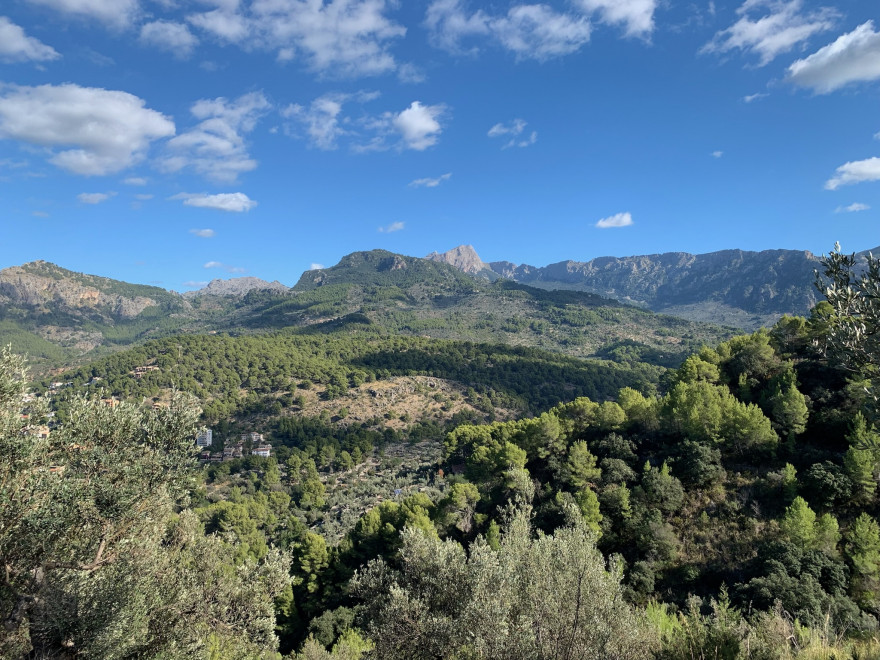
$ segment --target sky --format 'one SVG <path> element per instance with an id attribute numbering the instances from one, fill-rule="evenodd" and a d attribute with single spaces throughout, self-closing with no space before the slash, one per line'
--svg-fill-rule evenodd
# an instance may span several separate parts
<path id="1" fill-rule="evenodd" d="M 198 288 L 215 278 L 255 276 L 293 286 L 305 270 L 333 265 L 350 252 L 380 248 L 416 257 L 470 243 L 484 260 L 543 265 L 571 259 L 730 249 L 803 249 L 826 254 L 838 240 L 846 252 L 880 247 L 880 4 L 875 0 L 551 0 L 538 4 L 441 0 L 3 0 L 0 9 L 0 269 L 40 258 L 77 271 L 182 291 Z"/>

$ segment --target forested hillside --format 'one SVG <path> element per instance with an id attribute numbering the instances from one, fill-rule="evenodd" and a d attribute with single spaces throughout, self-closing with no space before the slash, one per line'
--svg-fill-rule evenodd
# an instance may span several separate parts
<path id="1" fill-rule="evenodd" d="M 827 297 L 807 318 L 785 317 L 771 328 L 701 347 L 675 368 L 585 361 L 535 349 L 388 335 L 355 317 L 314 334 L 212 335 L 158 339 L 71 372 L 62 385 L 45 382 L 27 397 L 19 360 L 5 350 L 0 358 L 0 496 L 0 552 L 7 567 L 0 598 L 5 623 L 2 652 L 151 657 L 443 658 L 863 658 L 880 655 L 880 514 L 877 386 L 880 262 L 858 275 L 854 260 L 834 252 L 826 261 Z M 218 445 L 238 443 L 240 434 L 261 431 L 273 448 L 270 458 L 248 455 L 194 467 L 192 442 L 198 424 L 212 425 Z M 192 402 L 171 387 L 194 391 L 205 407 L 200 421 Z"/>
<path id="2" fill-rule="evenodd" d="M 151 339 L 209 332 L 248 334 L 270 332 L 292 327 L 322 333 L 353 321 L 368 323 L 393 334 L 536 347 L 577 357 L 595 357 L 673 366 L 703 343 L 713 343 L 732 335 L 732 329 L 659 315 L 594 294 L 575 291 L 548 291 L 501 279 L 493 283 L 480 276 L 465 273 L 448 264 L 376 250 L 347 255 L 334 267 L 306 272 L 294 288 L 249 278 L 213 283 L 196 294 L 187 295 L 71 272 L 42 261 L 0 271 L 0 342 L 31 356 L 33 367 L 42 370 L 80 364 Z M 703 319 L 712 319 L 710 301 Z"/>

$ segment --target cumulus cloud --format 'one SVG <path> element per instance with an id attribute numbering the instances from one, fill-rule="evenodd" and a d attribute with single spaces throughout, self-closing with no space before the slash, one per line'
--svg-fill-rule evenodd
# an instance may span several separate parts
<path id="1" fill-rule="evenodd" d="M 577 3 L 589 12 L 599 12 L 601 20 L 607 23 L 618 24 L 624 24 L 627 36 L 645 36 L 650 35 L 654 28 L 653 14 L 657 6 L 657 0 L 577 0 Z"/>
<path id="2" fill-rule="evenodd" d="M 123 180 L 123 184 L 134 186 L 143 186 L 148 183 L 147 179 L 143 177 L 129 177 Z"/>
<path id="3" fill-rule="evenodd" d="M 801 86 L 810 87 L 822 94 L 831 92 L 850 83 L 880 79 L 880 32 L 875 31 L 873 21 L 868 21 L 851 32 L 841 36 L 834 41 L 807 57 L 796 61 L 788 68 L 788 79 Z"/>
<path id="4" fill-rule="evenodd" d="M 594 225 L 599 228 L 616 228 L 629 226 L 633 224 L 632 216 L 628 211 L 623 213 L 620 213 L 601 219 Z"/>
<path id="5" fill-rule="evenodd" d="M 245 194 L 241 192 L 231 193 L 207 194 L 180 193 L 171 197 L 172 200 L 182 200 L 184 205 L 202 208 L 207 208 L 229 212 L 247 212 L 256 206 L 257 202 L 251 199 Z"/>
<path id="6" fill-rule="evenodd" d="M 713 157 L 717 159 L 722 157 L 724 152 L 720 150 L 716 150 L 711 153 Z"/>
<path id="7" fill-rule="evenodd" d="M 114 193 L 80 193 L 76 198 L 83 204 L 95 205 L 103 202 L 109 199 Z"/>
<path id="8" fill-rule="evenodd" d="M 326 267 L 322 264 L 318 263 L 311 263 L 308 269 L 309 270 L 320 270 L 325 268 Z"/>
<path id="9" fill-rule="evenodd" d="M 401 135 L 405 148 L 422 151 L 436 144 L 442 129 L 438 119 L 444 111 L 444 106 L 440 105 L 426 106 L 417 101 L 413 101 L 408 108 L 402 111 L 393 118 L 392 123 L 395 129 Z"/>
<path id="10" fill-rule="evenodd" d="M 509 140 L 503 145 L 502 149 L 513 147 L 525 147 L 529 146 L 537 141 L 537 132 L 533 131 L 525 136 L 521 137 L 528 123 L 521 119 L 515 119 L 507 124 L 501 123 L 497 123 L 490 128 L 487 134 L 490 138 L 509 136 Z"/>
<path id="11" fill-rule="evenodd" d="M 200 41 L 193 35 L 185 24 L 159 20 L 145 24 L 141 27 L 140 36 L 141 43 L 159 48 L 172 54 L 179 59 L 185 59 L 189 57 Z"/>
<path id="12" fill-rule="evenodd" d="M 847 213 L 865 211 L 871 208 L 869 205 L 861 203 L 853 203 L 847 206 L 840 206 L 835 209 L 835 213 Z"/>
<path id="13" fill-rule="evenodd" d="M 143 100 L 126 92 L 84 87 L 72 84 L 30 87 L 10 85 L 0 87 L 0 138 L 12 139 L 54 150 L 50 162 L 63 169 L 82 175 L 103 175 L 117 172 L 143 160 L 151 141 L 173 135 L 175 131 L 174 123 L 159 112 L 146 108 Z"/>
<path id="14" fill-rule="evenodd" d="M 190 229 L 188 232 L 198 237 L 205 238 L 210 238 L 215 236 L 215 231 L 212 229 L 205 228 L 207 229 Z"/>
<path id="15" fill-rule="evenodd" d="M 123 28 L 129 26 L 139 11 L 139 5 L 138 0 L 28 0 L 33 4 L 43 5 L 65 14 L 70 14 L 84 18 L 94 19 L 113 28 Z"/>
<path id="16" fill-rule="evenodd" d="M 313 70 L 336 76 L 376 75 L 395 70 L 397 64 L 389 50 L 392 43 L 405 35 L 406 29 L 388 18 L 385 13 L 397 5 L 393 0 L 329 0 L 321 3 L 308 0 L 253 0 L 247 3 L 236 0 L 207 0 L 216 7 L 209 11 L 192 14 L 187 18 L 190 23 L 223 41 L 251 48 L 256 44 L 277 51 L 279 61 L 302 60 Z"/>
<path id="17" fill-rule="evenodd" d="M 588 19 L 584 16 L 558 12 L 544 4 L 516 5 L 510 8 L 506 14 L 491 16 L 480 10 L 474 13 L 468 13 L 460 0 L 434 0 L 428 8 L 425 23 L 429 31 L 431 42 L 436 46 L 455 53 L 466 52 L 461 42 L 470 37 L 481 36 L 490 37 L 504 48 L 514 53 L 518 59 L 534 59 L 542 61 L 576 52 L 590 40 L 591 27 Z M 475 47 L 468 52 L 477 52 Z"/>
<path id="18" fill-rule="evenodd" d="M 803 11 L 803 0 L 746 0 L 737 10 L 740 19 L 730 27 L 719 32 L 702 48 L 700 52 L 723 53 L 735 50 L 758 54 L 760 66 L 764 66 L 781 54 L 788 52 L 814 35 L 832 28 L 837 14 L 833 9 L 823 8 L 808 12 Z"/>
<path id="19" fill-rule="evenodd" d="M 210 179 L 225 182 L 235 182 L 240 174 L 257 168 L 257 162 L 250 157 L 243 135 L 252 131 L 258 120 L 271 106 L 262 92 L 252 92 L 232 101 L 222 97 L 210 100 L 200 100 L 192 106 L 191 113 L 201 121 L 196 127 L 175 137 L 168 142 L 166 155 L 160 162 L 159 166 L 163 171 L 172 173 L 189 168 Z"/>
<path id="20" fill-rule="evenodd" d="M 203 268 L 208 269 L 213 269 L 217 268 L 222 269 L 229 273 L 242 273 L 247 272 L 245 268 L 233 266 L 217 261 L 207 261 L 203 266 Z"/>
<path id="21" fill-rule="evenodd" d="M 312 145 L 323 150 L 332 150 L 338 148 L 337 139 L 349 132 L 341 126 L 340 116 L 343 108 L 343 104 L 351 98 L 349 94 L 331 93 L 322 96 L 314 100 L 308 108 L 297 104 L 293 104 L 282 110 L 282 116 L 296 120 L 305 126 L 308 137 Z"/>
<path id="22" fill-rule="evenodd" d="M 863 182 L 880 180 L 880 158 L 875 157 L 864 160 L 848 162 L 837 168 L 835 176 L 828 180 L 825 184 L 825 188 L 829 190 L 834 190 L 843 185 L 848 185 Z"/>
<path id="23" fill-rule="evenodd" d="M 447 108 L 441 104 L 427 106 L 418 101 L 411 103 L 409 107 L 399 112 L 386 111 L 380 114 L 363 114 L 352 116 L 344 112 L 344 106 L 350 102 L 363 104 L 379 97 L 379 93 L 362 91 L 354 94 L 328 93 L 316 99 L 308 106 L 293 104 L 281 110 L 282 115 L 305 128 L 304 134 L 291 124 L 285 125 L 285 132 L 290 136 L 307 138 L 312 146 L 326 150 L 336 149 L 343 137 L 347 138 L 351 149 L 357 152 L 381 151 L 396 147 L 402 149 L 424 150 L 437 143 L 443 128 L 440 121 Z"/>
<path id="24" fill-rule="evenodd" d="M 411 181 L 409 186 L 414 187 L 424 187 L 433 188 L 439 186 L 442 182 L 451 178 L 452 172 L 446 173 L 435 178 L 422 178 Z"/>
<path id="25" fill-rule="evenodd" d="M 38 39 L 27 36 L 21 27 L 11 22 L 8 18 L 0 16 L 0 61 L 10 62 L 25 61 L 41 62 L 54 60 L 60 58 L 60 54 L 51 47 L 42 43 Z"/>
<path id="26" fill-rule="evenodd" d="M 379 227 L 378 230 L 381 233 L 391 233 L 403 230 L 405 226 L 405 222 L 397 221 L 399 222 L 394 222 L 384 227 Z"/>

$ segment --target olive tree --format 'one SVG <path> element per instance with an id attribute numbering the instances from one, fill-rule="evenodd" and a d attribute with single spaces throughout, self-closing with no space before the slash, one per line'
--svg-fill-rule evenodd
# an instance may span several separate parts
<path id="1" fill-rule="evenodd" d="M 155 410 L 126 403 L 108 405 L 99 399 L 75 398 L 63 425 L 47 434 L 35 432 L 46 411 L 40 400 L 27 395 L 25 362 L 8 349 L 0 349 L 0 566 L 0 657 L 79 655 L 107 658 L 150 657 L 250 657 L 273 653 L 277 645 L 272 602 L 289 581 L 289 560 L 275 551 L 261 561 L 245 560 L 236 565 L 234 540 L 205 535 L 196 517 L 184 509 L 194 476 L 194 439 L 199 411 L 192 396 L 175 394 L 169 407 Z"/>
<path id="2" fill-rule="evenodd" d="M 506 524 L 496 551 L 480 537 L 467 550 L 453 540 L 442 541 L 413 528 L 404 529 L 398 571 L 382 560 L 373 561 L 353 579 L 353 590 L 364 602 L 364 624 L 374 644 L 374 657 L 392 660 L 447 658 L 569 659 L 582 658 L 639 660 L 650 656 L 655 640 L 645 619 L 624 601 L 617 565 L 608 566 L 595 546 L 595 537 L 577 510 L 569 511 L 571 523 L 550 535 L 532 533 L 529 507 L 522 504 L 508 510 Z"/>
<path id="3" fill-rule="evenodd" d="M 867 254 L 865 267 L 861 268 L 855 254 L 844 255 L 838 242 L 833 251 L 821 258 L 825 279 L 817 275 L 816 287 L 825 295 L 828 302 L 824 346 L 826 353 L 838 360 L 840 364 L 867 382 L 866 388 L 872 405 L 871 412 L 876 417 L 880 400 L 880 317 L 880 258 Z"/>

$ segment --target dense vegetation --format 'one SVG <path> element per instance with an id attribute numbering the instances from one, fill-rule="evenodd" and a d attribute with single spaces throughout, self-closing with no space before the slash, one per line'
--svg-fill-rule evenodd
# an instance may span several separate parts
<path id="1" fill-rule="evenodd" d="M 731 335 L 730 329 L 657 315 L 587 293 L 541 290 L 507 281 L 490 284 L 443 264 L 377 250 L 349 255 L 334 267 L 306 273 L 291 291 L 256 289 L 242 295 L 204 295 L 183 297 L 165 290 L 74 273 L 41 261 L 18 268 L 0 292 L 0 344 L 30 355 L 34 366 L 42 368 L 81 363 L 153 339 L 182 334 L 218 332 L 243 335 L 298 328 L 305 334 L 333 333 L 341 326 L 359 326 L 390 334 L 533 347 L 577 357 L 591 357 L 673 366 L 703 343 L 713 343 Z"/>
<path id="2" fill-rule="evenodd" d="M 0 595 L 7 653 L 64 653 L 110 657 L 272 657 L 276 649 L 299 658 L 711 658 L 878 657 L 880 602 L 880 437 L 876 429 L 880 267 L 872 260 L 864 276 L 852 276 L 853 262 L 830 256 L 828 297 L 807 319 L 785 317 L 773 327 L 697 350 L 673 371 L 582 362 L 534 349 L 387 336 L 354 318 L 317 335 L 205 336 L 161 340 L 118 354 L 70 376 L 78 391 L 90 380 L 122 396 L 164 398 L 172 381 L 203 396 L 219 431 L 230 434 L 261 421 L 276 450 L 273 458 L 248 457 L 190 471 L 196 413 L 177 395 L 168 406 L 108 405 L 55 395 L 59 428 L 42 440 L 30 434 L 44 397 L 25 402 L 20 365 L 7 351 L 0 358 L 0 498 L 0 552 L 7 569 Z M 404 373 L 459 381 L 477 404 L 441 425 L 427 420 L 376 420 L 346 424 L 345 414 L 306 417 L 300 391 L 343 403 L 364 383 L 379 384 Z M 145 364 L 160 367 L 137 380 L 127 372 Z M 512 417 L 495 414 L 504 407 L 520 412 Z"/>
<path id="3" fill-rule="evenodd" d="M 179 336 L 150 342 L 66 374 L 64 378 L 78 387 L 97 378 L 92 387 L 113 395 L 138 399 L 158 397 L 172 386 L 195 394 L 204 401 L 204 418 L 209 425 L 236 415 L 279 413 L 295 403 L 297 391 L 320 386 L 322 398 L 343 400 L 347 391 L 365 383 L 403 375 L 424 375 L 456 381 L 471 389 L 470 398 L 490 413 L 496 406 L 528 413 L 577 396 L 607 399 L 626 383 L 648 389 L 657 381 L 662 370 L 645 364 L 620 365 L 608 362 L 580 360 L 536 349 L 395 336 L 360 328 L 357 323 L 320 336 L 286 333 L 233 337 L 226 335 Z M 135 379 L 134 368 L 144 365 L 158 368 Z"/>

